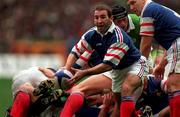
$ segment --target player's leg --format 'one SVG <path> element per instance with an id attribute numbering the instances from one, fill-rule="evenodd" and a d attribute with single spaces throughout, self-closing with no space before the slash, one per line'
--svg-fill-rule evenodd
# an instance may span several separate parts
<path id="1" fill-rule="evenodd" d="M 55 80 L 48 79 L 43 81 L 38 85 L 38 87 L 34 89 L 33 94 L 33 95 L 37 96 L 41 94 L 43 94 L 49 91 L 53 91 L 51 90 L 55 89 Z"/>
<path id="2" fill-rule="evenodd" d="M 170 117 L 170 109 L 168 105 L 167 107 L 162 110 L 158 113 L 158 117 Z"/>
<path id="3" fill-rule="evenodd" d="M 25 85 L 21 85 L 19 88 L 19 91 L 17 92 L 15 97 L 13 103 L 10 113 L 11 116 L 14 117 L 24 117 L 28 115 L 28 111 L 31 103 L 31 96 L 29 95 L 29 91 L 30 92 L 34 89 L 31 85 L 27 84 L 23 84 Z"/>
<path id="4" fill-rule="evenodd" d="M 81 92 L 86 96 L 87 96 L 101 92 L 105 89 L 110 89 L 111 87 L 112 80 L 104 75 L 102 74 L 97 74 L 99 75 L 95 75 L 91 76 L 85 80 L 81 82 L 77 85 L 72 88 L 72 93 L 75 92 Z"/>
<path id="5" fill-rule="evenodd" d="M 169 95 L 169 99 L 170 113 L 171 117 L 176 117 L 180 116 L 180 112 L 179 114 L 180 108 L 179 109 L 180 101 L 180 84 L 179 86 L 180 80 L 180 74 L 172 74 L 170 75 L 169 76 L 167 82 L 167 86 L 169 91 L 170 91 Z"/>
<path id="6" fill-rule="evenodd" d="M 68 98 L 62 111 L 60 116 L 63 117 L 72 117 L 73 114 L 78 110 L 79 110 L 80 106 L 81 108 L 84 102 L 85 97 L 93 94 L 96 94 L 103 91 L 103 89 L 111 88 L 111 79 L 108 78 L 102 74 L 98 74 L 100 75 L 95 75 L 91 76 L 77 85 L 72 88 L 72 92 L 70 96 Z"/>
<path id="7" fill-rule="evenodd" d="M 135 100 L 133 96 L 133 95 L 137 88 L 142 86 L 144 79 L 143 75 L 147 75 L 148 71 L 148 67 L 146 63 L 146 61 L 144 57 L 140 57 L 142 58 L 137 62 L 132 65 L 128 68 L 125 69 L 129 69 L 129 70 L 124 78 L 125 79 L 122 85 L 121 96 L 122 96 L 120 110 L 120 116 L 123 117 L 131 117 L 133 114 L 135 110 Z M 140 91 L 139 93 L 141 93 Z"/>
<path id="8" fill-rule="evenodd" d="M 121 112 L 120 113 L 121 117 L 131 117 L 133 112 L 134 112 L 135 108 L 135 104 L 134 99 L 132 96 L 132 95 L 136 88 L 141 86 L 142 82 L 141 84 L 141 79 L 137 76 L 136 75 L 128 74 L 122 86 L 122 100 L 120 110 Z"/>
<path id="9" fill-rule="evenodd" d="M 170 65 L 169 70 L 169 72 L 167 68 L 166 71 L 168 71 L 169 75 L 167 81 L 167 86 L 169 93 L 170 91 L 169 96 L 170 94 L 169 102 L 171 113 L 170 113 L 172 117 L 176 117 L 180 116 L 180 112 L 179 114 L 180 108 L 179 109 L 180 101 L 180 51 L 179 53 L 180 49 L 180 38 L 178 38 L 169 49 L 167 52 L 167 57 L 169 67 Z"/>
<path id="10" fill-rule="evenodd" d="M 52 90 L 52 91 L 42 95 L 38 97 L 38 99 L 36 101 L 32 103 L 29 109 L 29 114 L 32 116 L 38 116 L 51 105 L 56 101 L 62 96 L 64 92 L 60 89 L 55 89 L 57 90 Z"/>

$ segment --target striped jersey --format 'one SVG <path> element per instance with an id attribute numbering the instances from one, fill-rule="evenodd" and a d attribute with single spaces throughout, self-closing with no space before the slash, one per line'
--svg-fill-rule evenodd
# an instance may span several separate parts
<path id="1" fill-rule="evenodd" d="M 138 49 L 134 46 L 132 41 L 130 37 L 121 29 L 113 23 L 112 24 L 106 33 L 103 35 L 97 31 L 97 27 L 94 27 L 89 30 L 82 36 L 80 40 L 73 48 L 71 52 L 72 53 L 79 58 L 80 57 L 81 57 L 81 60 L 88 62 L 89 59 L 91 54 L 95 51 L 98 56 L 97 59 L 100 59 L 103 63 L 111 65 L 113 68 L 114 69 L 122 69 L 127 67 L 131 65 L 138 60 L 139 60 L 141 55 Z M 81 56 L 85 52 L 86 52 L 86 56 Z"/>
<path id="2" fill-rule="evenodd" d="M 180 38 L 180 15 L 178 14 L 174 11 L 166 7 L 156 3 L 150 0 L 148 0 L 144 7 L 142 12 L 141 15 L 141 21 L 140 25 L 141 25 L 140 31 L 140 35 L 149 36 L 153 36 L 156 41 L 157 39 L 157 41 L 160 45 L 166 49 L 170 49 L 169 48 L 175 39 L 176 40 L 179 36 Z"/>

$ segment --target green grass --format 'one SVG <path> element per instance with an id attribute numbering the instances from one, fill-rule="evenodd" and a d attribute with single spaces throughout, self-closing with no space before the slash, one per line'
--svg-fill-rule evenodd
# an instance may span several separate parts
<path id="1" fill-rule="evenodd" d="M 6 109 L 10 106 L 12 105 L 12 94 L 11 87 L 12 81 L 9 79 L 4 79 L 0 78 L 0 117 L 4 117 Z"/>

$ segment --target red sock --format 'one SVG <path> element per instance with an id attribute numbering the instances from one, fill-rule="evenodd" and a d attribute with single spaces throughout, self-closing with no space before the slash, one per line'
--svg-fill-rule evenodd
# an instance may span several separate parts
<path id="1" fill-rule="evenodd" d="M 75 112 L 80 109 L 83 104 L 84 100 L 84 96 L 82 94 L 78 93 L 73 93 L 75 94 L 71 94 L 68 98 L 66 102 L 62 111 L 61 112 L 60 117 L 72 117 Z"/>
<path id="2" fill-rule="evenodd" d="M 12 117 L 26 117 L 28 115 L 28 111 L 30 104 L 30 96 L 26 93 L 22 92 L 18 92 L 13 102 L 13 103 L 10 114 Z"/>
<path id="3" fill-rule="evenodd" d="M 120 108 L 120 117 L 132 117 L 133 113 L 135 110 L 135 105 L 131 97 L 128 97 L 128 100 L 127 97 L 122 97 L 122 100 Z"/>
<path id="4" fill-rule="evenodd" d="M 169 101 L 170 109 L 170 116 L 173 117 L 180 117 L 180 106 L 179 108 L 180 102 L 180 91 L 173 93 L 173 95 L 170 99 Z"/>
<path id="5" fill-rule="evenodd" d="M 142 112 L 140 111 L 142 110 L 136 110 L 133 112 L 133 116 L 131 117 L 139 117 L 139 114 L 140 116 Z"/>

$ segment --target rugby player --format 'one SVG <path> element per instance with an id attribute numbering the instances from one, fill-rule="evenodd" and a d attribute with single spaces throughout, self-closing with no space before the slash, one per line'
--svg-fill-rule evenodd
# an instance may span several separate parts
<path id="1" fill-rule="evenodd" d="M 122 30 L 119 27 L 115 26 L 112 20 L 111 10 L 107 6 L 101 5 L 94 10 L 94 21 L 95 27 L 86 32 L 82 37 L 78 44 L 74 46 L 71 53 L 68 57 L 65 67 L 68 70 L 75 72 L 75 74 L 70 81 L 78 80 L 87 75 L 93 75 L 88 78 L 76 86 L 72 88 L 72 93 L 68 98 L 62 111 L 60 117 L 71 117 L 82 105 L 84 101 L 84 97 L 96 93 L 105 88 L 110 87 L 111 83 L 111 79 L 109 79 L 107 84 L 104 79 L 112 78 L 112 89 L 114 93 L 122 91 L 123 102 L 123 106 L 129 104 L 135 107 L 133 101 L 132 94 L 137 87 L 142 86 L 142 82 L 144 73 L 148 71 L 148 67 L 146 65 L 146 59 L 140 55 L 140 53 L 134 45 L 132 41 L 128 35 Z M 101 58 L 103 62 L 89 69 L 81 70 L 71 68 L 74 63 L 84 51 L 91 52 L 95 50 Z M 122 90 L 120 89 L 122 84 Z"/>
<path id="2" fill-rule="evenodd" d="M 180 112 L 180 110 L 178 106 L 180 105 L 180 78 L 179 80 L 180 74 L 180 66 L 179 68 L 180 60 L 179 52 L 180 48 L 180 15 L 171 9 L 154 2 L 150 0 L 128 0 L 126 4 L 130 5 L 130 9 L 136 13 L 137 15 L 141 16 L 141 23 L 140 34 L 142 38 L 141 43 L 140 49 L 142 54 L 146 57 L 148 57 L 150 52 L 152 40 L 154 39 L 167 51 L 164 55 L 164 57 L 161 61 L 159 65 L 155 68 L 154 75 L 155 73 L 156 78 L 162 79 L 164 74 L 164 71 L 166 71 L 168 75 L 167 84 L 168 89 L 169 93 L 169 104 L 171 113 L 171 117 L 176 117 L 180 116 L 179 110 Z M 164 69 L 166 65 L 169 65 L 168 69 Z M 127 117 L 123 113 L 121 117 Z"/>

